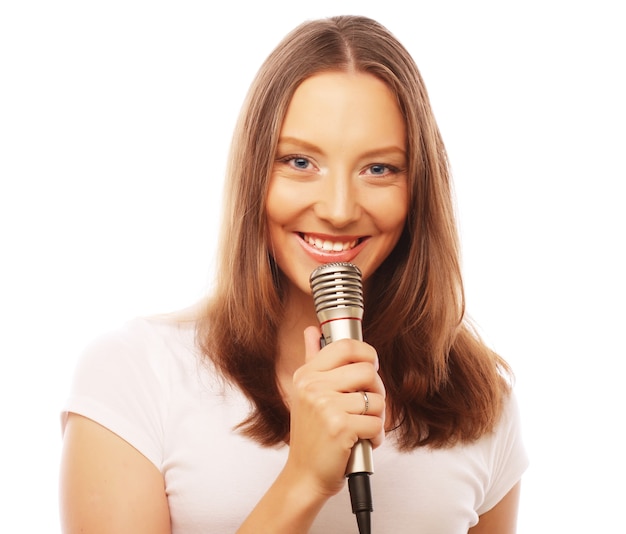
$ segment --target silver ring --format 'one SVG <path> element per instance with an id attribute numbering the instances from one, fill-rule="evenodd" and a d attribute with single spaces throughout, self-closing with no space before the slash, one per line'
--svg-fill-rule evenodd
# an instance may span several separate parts
<path id="1" fill-rule="evenodd" d="M 364 402 L 364 407 L 360 415 L 364 415 L 368 412 L 369 406 L 369 399 L 367 393 L 364 391 L 360 392 L 362 393 Z"/>

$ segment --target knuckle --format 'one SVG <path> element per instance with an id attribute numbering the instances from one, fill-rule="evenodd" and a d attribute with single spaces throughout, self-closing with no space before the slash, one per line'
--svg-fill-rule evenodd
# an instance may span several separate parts
<path id="1" fill-rule="evenodd" d="M 310 402 L 317 412 L 321 414 L 327 413 L 332 408 L 332 404 L 328 396 L 324 395 L 316 395 L 311 397 Z"/>
<path id="2" fill-rule="evenodd" d="M 336 439 L 340 437 L 346 430 L 347 427 L 345 419 L 345 416 L 339 413 L 335 413 L 330 415 L 327 419 L 327 431 L 330 437 Z"/>

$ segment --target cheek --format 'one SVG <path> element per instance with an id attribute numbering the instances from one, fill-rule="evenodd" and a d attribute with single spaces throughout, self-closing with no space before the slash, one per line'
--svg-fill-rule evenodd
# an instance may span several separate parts
<path id="1" fill-rule="evenodd" d="M 407 210 L 390 210 L 391 217 L 390 217 L 384 222 L 386 230 L 390 232 L 396 232 L 400 233 L 403 229 L 406 221 L 407 215 Z"/>
<path id="2" fill-rule="evenodd" d="M 266 215 L 270 226 L 272 223 L 283 224 L 289 220 L 292 209 L 295 204 L 295 198 L 290 189 L 273 181 L 270 185 L 268 190 L 266 202 Z"/>
<path id="3" fill-rule="evenodd" d="M 397 191 L 386 195 L 381 194 L 376 198 L 371 199 L 369 213 L 374 214 L 378 228 L 381 231 L 399 235 L 403 229 L 408 215 L 407 197 L 405 191 Z"/>
<path id="4" fill-rule="evenodd" d="M 265 206 L 266 239 L 270 250 L 274 248 L 273 245 L 275 242 L 275 225 L 276 227 L 275 218 L 275 214 L 280 213 L 278 200 L 274 193 L 274 189 L 270 183 L 267 193 L 265 204 Z"/>
<path id="5" fill-rule="evenodd" d="M 284 246 L 289 227 L 294 219 L 294 201 L 286 188 L 270 184 L 267 195 L 265 208 L 266 220 L 266 229 L 267 241 L 272 255 L 277 261 Z"/>
<path id="6" fill-rule="evenodd" d="M 383 230 L 387 237 L 386 241 L 388 245 L 386 245 L 388 255 L 395 248 L 399 241 L 401 237 L 405 227 L 406 223 L 406 218 L 398 218 L 393 221 L 394 224 L 389 226 L 389 228 Z"/>

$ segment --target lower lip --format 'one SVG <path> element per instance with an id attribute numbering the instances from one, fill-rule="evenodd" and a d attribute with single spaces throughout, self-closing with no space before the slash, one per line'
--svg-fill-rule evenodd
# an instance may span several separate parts
<path id="1" fill-rule="evenodd" d="M 339 251 L 325 251 L 317 248 L 309 244 L 301 238 L 299 234 L 296 234 L 299 242 L 306 254 L 314 260 L 319 263 L 344 262 L 351 262 L 361 251 L 364 247 L 367 239 L 363 239 L 357 246 L 351 249 Z"/>

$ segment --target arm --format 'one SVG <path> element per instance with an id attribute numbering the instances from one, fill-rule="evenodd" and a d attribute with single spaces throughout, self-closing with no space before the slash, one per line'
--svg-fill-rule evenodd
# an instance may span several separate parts
<path id="1" fill-rule="evenodd" d="M 519 481 L 492 509 L 486 512 L 479 517 L 479 523 L 468 531 L 468 534 L 516 534 L 517 515 L 521 483 Z"/>
<path id="2" fill-rule="evenodd" d="M 146 457 L 117 435 L 91 420 L 75 414 L 69 414 L 64 435 L 60 477 L 60 508 L 63 534 L 102 534 L 114 532 L 118 534 L 171 534 L 168 504 L 161 473 Z"/>
<path id="3" fill-rule="evenodd" d="M 285 469 L 279 476 L 262 498 L 238 530 L 236 534 L 257 534 L 259 531 L 290 534 L 304 534 L 308 532 L 315 518 L 330 495 L 317 494 L 311 490 L 311 483 L 295 476 Z"/>
<path id="4" fill-rule="evenodd" d="M 352 447 L 359 437 L 372 440 L 374 447 L 381 443 L 384 435 L 384 388 L 376 369 L 376 352 L 363 342 L 345 340 L 331 344 L 319 351 L 319 331 L 316 327 L 305 330 L 306 363 L 295 372 L 287 396 L 291 414 L 291 425 L 288 460 L 280 474 L 238 530 L 238 534 L 256 534 L 260 532 L 270 532 L 274 534 L 302 534 L 308 532 L 315 518 L 326 502 L 346 484 L 345 469 Z M 368 391 L 370 403 L 367 415 L 361 415 L 363 408 L 362 390 Z"/>

